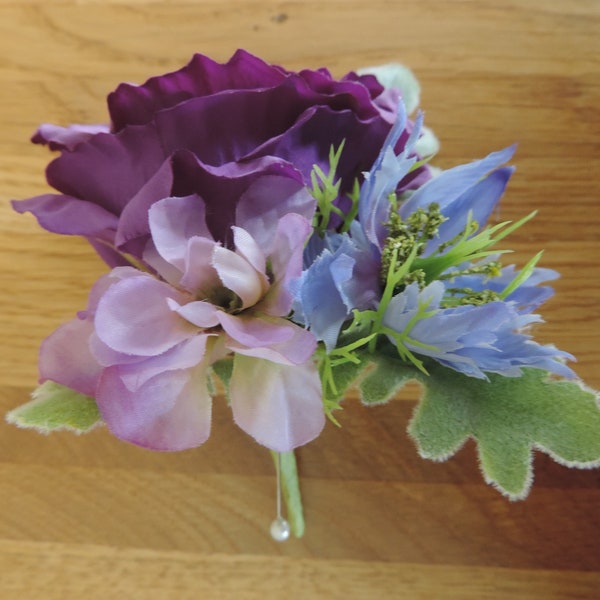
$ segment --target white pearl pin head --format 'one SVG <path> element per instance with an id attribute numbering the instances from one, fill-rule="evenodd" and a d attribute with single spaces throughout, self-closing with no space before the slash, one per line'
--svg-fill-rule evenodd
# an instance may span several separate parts
<path id="1" fill-rule="evenodd" d="M 289 538 L 290 534 L 290 526 L 287 520 L 280 516 L 278 516 L 271 524 L 270 529 L 270 533 L 272 537 L 275 541 L 281 542 L 285 541 Z"/>

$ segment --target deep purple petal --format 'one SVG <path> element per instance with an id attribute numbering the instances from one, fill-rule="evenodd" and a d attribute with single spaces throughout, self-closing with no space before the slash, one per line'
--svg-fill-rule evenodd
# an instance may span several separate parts
<path id="1" fill-rule="evenodd" d="M 327 154 L 332 143 L 338 145 L 352 130 L 335 123 L 337 114 L 344 112 L 354 115 L 361 121 L 379 120 L 386 125 L 365 87 L 360 83 L 335 81 L 321 73 L 305 71 L 298 75 L 290 74 L 277 85 L 250 89 L 239 89 L 212 95 L 199 95 L 167 109 L 158 111 L 154 117 L 164 148 L 169 153 L 181 148 L 188 148 L 205 163 L 215 165 L 247 158 L 274 154 L 264 145 L 292 129 L 296 123 L 304 121 L 304 113 L 314 114 L 314 107 L 328 106 L 333 117 L 327 120 L 328 127 L 319 129 L 317 137 L 304 137 L 302 146 L 316 143 L 322 146 L 321 153 Z M 311 167 L 302 163 L 302 169 Z M 327 137 L 323 140 L 324 131 Z"/>
<path id="2" fill-rule="evenodd" d="M 260 59 L 243 50 L 238 50 L 226 64 L 221 65 L 207 57 L 199 54 L 194 55 L 189 64 L 175 72 L 151 78 L 142 85 L 121 84 L 108 98 L 109 108 L 114 127 L 117 131 L 130 124 L 143 124 L 149 122 L 157 111 L 170 107 L 190 98 L 214 94 L 225 90 L 248 89 L 274 86 L 281 82 L 286 74 L 280 69 L 267 64 Z"/>
<path id="3" fill-rule="evenodd" d="M 337 109 L 348 108 L 354 111 L 362 120 L 378 115 L 378 111 L 374 106 L 372 100 L 383 89 L 377 82 L 370 78 L 355 77 L 350 73 L 338 81 L 333 79 L 328 69 L 322 68 L 317 70 L 304 69 L 297 74 L 309 85 L 310 89 L 316 91 L 324 97 L 322 103 Z"/>
<path id="4" fill-rule="evenodd" d="M 318 372 L 314 364 L 310 362 L 300 366 L 287 366 L 260 359 L 236 355 L 230 388 L 231 406 L 236 424 L 261 444 L 275 451 L 288 452 L 315 439 L 321 432 L 325 424 L 321 395 L 321 384 Z"/>
<path id="5" fill-rule="evenodd" d="M 179 151 L 173 157 L 173 167 L 175 178 L 173 192 L 174 196 L 185 196 L 196 194 L 203 198 L 206 208 L 206 222 L 212 238 L 231 248 L 233 244 L 231 226 L 235 224 L 242 225 L 242 221 L 236 218 L 236 210 L 240 200 L 258 178 L 272 175 L 284 178 L 300 179 L 300 175 L 292 165 L 277 158 L 267 157 L 241 163 L 229 163 L 218 166 L 211 166 L 201 162 L 196 156 L 188 151 Z"/>
<path id="6" fill-rule="evenodd" d="M 163 147 L 168 154 L 183 148 L 190 150 L 204 163 L 215 166 L 240 160 L 269 140 L 287 131 L 302 112 L 321 99 L 301 81 L 286 79 L 279 86 L 265 89 L 238 90 L 227 93 L 193 98 L 173 107 L 156 113 L 154 119 Z"/>
<path id="7" fill-rule="evenodd" d="M 116 268 L 131 265 L 131 262 L 121 253 L 115 250 L 113 246 L 101 241 L 101 238 L 95 237 L 86 237 L 86 239 L 102 260 L 111 268 Z"/>
<path id="8" fill-rule="evenodd" d="M 77 124 L 64 127 L 51 124 L 42 124 L 31 138 L 32 143 L 48 145 L 51 150 L 66 150 L 71 151 L 79 144 L 86 141 L 98 133 L 109 133 L 110 127 L 104 124 L 88 125 L 81 125 Z"/>
<path id="9" fill-rule="evenodd" d="M 137 194 L 140 189 L 160 168 L 166 157 L 153 126 L 129 128 L 116 135 L 108 134 L 97 134 L 85 142 L 80 144 L 71 152 L 65 152 L 48 166 L 47 173 L 48 183 L 64 194 L 95 204 L 119 216 L 127 203 Z"/>
<path id="10" fill-rule="evenodd" d="M 355 179 L 370 169 L 390 128 L 389 123 L 379 116 L 362 120 L 350 109 L 336 110 L 328 106 L 311 106 L 293 124 L 280 134 L 272 137 L 254 150 L 247 158 L 268 155 L 277 156 L 292 163 L 303 175 L 308 184 L 314 165 L 318 165 L 326 173 L 329 169 L 329 152 L 331 147 L 337 148 L 344 141 L 344 147 L 336 173 L 340 179 L 340 196 L 352 190 Z"/>
<path id="11" fill-rule="evenodd" d="M 146 240 L 150 232 L 150 228 L 148 212 L 152 205 L 158 201 L 171 196 L 173 181 L 172 167 L 170 160 L 166 160 L 161 166 L 130 200 L 124 208 L 119 221 L 115 242 L 118 247 L 122 247 L 131 240 L 142 238 L 141 250 L 145 247 Z M 135 256 L 142 256 L 139 248 Z M 127 251 L 131 252 L 130 246 Z"/>
<path id="12" fill-rule="evenodd" d="M 366 89 L 371 99 L 375 100 L 380 97 L 381 94 L 385 92 L 384 86 L 379 81 L 373 74 L 359 74 L 354 71 L 350 71 L 340 79 L 343 81 L 349 81 L 359 83 Z M 397 101 L 394 105 L 394 110 L 397 105 Z"/>
<path id="13" fill-rule="evenodd" d="M 20 201 L 12 201 L 12 207 L 19 213 L 31 212 L 36 218 L 41 226 L 49 231 L 60 234 L 88 236 L 102 239 L 108 242 L 114 242 L 114 233 L 118 225 L 118 217 L 101 206 L 90 203 L 68 195 L 46 194 Z"/>

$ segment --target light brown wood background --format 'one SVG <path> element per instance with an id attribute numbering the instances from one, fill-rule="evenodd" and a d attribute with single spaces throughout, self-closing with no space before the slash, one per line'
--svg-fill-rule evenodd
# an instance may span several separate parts
<path id="1" fill-rule="evenodd" d="M 46 149 L 29 145 L 28 138 L 39 123 L 103 122 L 106 118 L 105 95 L 121 81 L 142 82 L 149 76 L 182 66 L 196 50 L 225 61 L 238 46 L 289 68 L 328 66 L 337 76 L 358 67 L 398 60 L 411 66 L 422 82 L 426 120 L 443 142 L 438 164 L 447 168 L 518 141 L 517 170 L 501 208 L 501 219 L 515 219 L 539 207 L 539 216 L 512 237 L 520 265 L 541 247 L 546 249 L 542 265 L 562 270 L 556 295 L 544 309 L 547 324 L 538 329 L 538 337 L 578 355 L 577 372 L 592 386 L 600 389 L 600 245 L 598 241 L 600 222 L 600 3 L 596 0 L 545 0 L 285 1 L 0 0 L 0 410 L 4 412 L 25 401 L 35 384 L 38 342 L 83 306 L 91 283 L 106 269 L 84 242 L 46 233 L 30 217 L 13 214 L 6 203 L 46 191 L 43 170 L 50 157 Z M 600 471 L 570 471 L 537 454 L 536 483 L 527 502 L 510 503 L 482 482 L 471 443 L 445 465 L 422 461 L 404 432 L 418 392 L 414 387 L 388 406 L 367 410 L 350 397 L 340 418 L 342 430 L 329 425 L 322 437 L 299 452 L 307 522 L 305 538 L 278 545 L 266 532 L 275 508 L 273 468 L 269 455 L 233 426 L 228 410 L 218 401 L 212 437 L 203 448 L 177 454 L 155 454 L 118 442 L 103 428 L 83 438 L 64 433 L 45 437 L 0 424 L 0 599 L 392 598 L 477 600 L 491 598 L 596 598 L 600 584 Z"/>

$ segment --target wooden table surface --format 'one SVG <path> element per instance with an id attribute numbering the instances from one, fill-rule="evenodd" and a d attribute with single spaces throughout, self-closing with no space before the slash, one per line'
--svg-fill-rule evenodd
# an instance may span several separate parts
<path id="1" fill-rule="evenodd" d="M 577 372 L 592 386 L 600 389 L 600 243 L 600 3 L 596 0 L 548 0 L 290 1 L 0 0 L 0 408 L 3 413 L 26 400 L 36 381 L 39 341 L 84 306 L 89 286 L 106 269 L 85 242 L 43 232 L 32 217 L 13 214 L 7 201 L 46 192 L 43 171 L 51 156 L 27 141 L 38 123 L 105 122 L 105 96 L 121 81 L 142 82 L 149 76 L 180 67 L 197 51 L 224 61 L 240 46 L 288 68 L 328 66 L 337 76 L 355 68 L 397 60 L 411 66 L 422 82 L 426 122 L 443 142 L 437 163 L 446 168 L 518 141 L 517 170 L 502 204 L 501 219 L 515 219 L 539 207 L 540 215 L 512 237 L 518 263 L 545 247 L 543 265 L 562 271 L 556 295 L 543 310 L 547 323 L 537 330 L 537 336 L 577 355 Z M 536 482 L 528 501 L 512 504 L 482 482 L 471 443 L 445 465 L 420 460 L 405 431 L 418 391 L 414 386 L 386 407 L 366 409 L 350 396 L 340 417 L 341 430 L 329 424 L 321 438 L 299 451 L 307 524 L 306 536 L 280 545 L 267 532 L 275 507 L 272 458 L 233 425 L 224 402 L 217 402 L 212 438 L 201 448 L 176 454 L 156 454 L 117 441 L 103 427 L 81 438 L 65 432 L 45 437 L 0 423 L 0 599 L 385 598 L 461 599 L 597 598 L 600 581 L 600 471 L 570 471 L 538 453 L 535 460 Z"/>

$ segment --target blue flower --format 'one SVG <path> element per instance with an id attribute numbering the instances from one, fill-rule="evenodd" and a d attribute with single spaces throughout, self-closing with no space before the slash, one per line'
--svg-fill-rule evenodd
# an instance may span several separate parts
<path id="1" fill-rule="evenodd" d="M 500 167 L 514 155 L 515 145 L 490 154 L 482 159 L 444 171 L 437 177 L 431 180 L 412 194 L 410 198 L 401 205 L 398 212 L 401 218 L 405 220 L 419 209 L 426 209 L 433 204 L 438 204 L 441 215 L 447 219 L 440 226 L 436 237 L 429 241 L 421 256 L 426 257 L 435 252 L 441 244 L 446 244 L 457 238 L 468 225 L 469 220 L 480 226 L 485 224 L 499 201 L 514 170 L 514 167 Z"/>
<path id="2" fill-rule="evenodd" d="M 295 296 L 294 313 L 294 320 L 309 326 L 316 338 L 323 341 L 330 352 L 335 346 L 342 326 L 348 319 L 354 309 L 364 310 L 376 306 L 380 293 L 379 271 L 380 261 L 372 246 L 364 237 L 359 225 L 356 221 L 351 227 L 349 234 L 326 234 L 324 240 L 315 234 L 304 251 L 305 261 L 309 263 L 308 267 L 292 285 L 292 292 Z"/>
<path id="3" fill-rule="evenodd" d="M 300 279 L 293 283 L 292 290 L 296 299 L 293 318 L 310 328 L 316 338 L 323 341 L 330 352 L 335 346 L 340 330 L 355 309 L 364 310 L 376 307 L 381 293 L 380 271 L 381 267 L 381 250 L 386 234 L 385 223 L 388 219 L 390 210 L 389 195 L 395 192 L 402 180 L 406 178 L 418 159 L 413 150 L 421 131 L 422 115 L 418 116 L 402 150 L 396 156 L 394 149 L 407 129 L 407 119 L 404 105 L 400 102 L 397 117 L 371 170 L 364 174 L 365 179 L 361 187 L 358 208 L 358 219 L 352 223 L 347 233 L 326 232 L 323 238 L 316 233 L 308 243 L 304 255 L 305 270 Z"/>
<path id="4" fill-rule="evenodd" d="M 358 217 L 367 239 L 381 250 L 387 233 L 384 224 L 388 221 L 391 207 L 389 196 L 397 191 L 398 185 L 410 172 L 418 160 L 417 156 L 414 152 L 414 148 L 421 132 L 423 117 L 422 113 L 418 114 L 411 133 L 405 145 L 399 154 L 395 154 L 394 149 L 406 127 L 407 119 L 404 105 L 400 100 L 398 110 L 398 116 L 384 143 L 383 147 L 369 172 L 365 176 L 360 192 Z"/>
<path id="5" fill-rule="evenodd" d="M 547 285 L 539 285 L 549 281 L 556 279 L 560 276 L 557 271 L 547 268 L 534 268 L 525 282 L 524 282 L 506 297 L 506 301 L 513 302 L 520 312 L 528 313 L 534 311 L 554 294 L 553 288 Z M 487 290 L 500 294 L 519 274 L 515 265 L 508 265 L 500 270 L 500 275 L 488 278 L 473 274 L 461 275 L 443 280 L 447 288 L 466 289 L 476 292 Z M 452 271 L 446 274 L 451 275 Z"/>
<path id="6" fill-rule="evenodd" d="M 430 284 L 421 291 L 415 282 L 391 299 L 384 314 L 383 325 L 388 329 L 388 337 L 393 344 L 402 346 L 412 353 L 430 357 L 443 365 L 472 377 L 487 379 L 486 373 L 495 373 L 511 377 L 520 376 L 522 367 L 538 368 L 567 377 L 575 377 L 574 372 L 563 363 L 567 359 L 574 360 L 572 356 L 551 346 L 544 346 L 535 342 L 523 330 L 532 323 L 542 321 L 538 315 L 520 313 L 513 302 L 491 302 L 480 305 L 467 305 L 454 308 L 442 308 L 442 302 L 446 289 L 441 280 Z"/>
<path id="7" fill-rule="evenodd" d="M 490 154 L 482 159 L 447 170 L 415 190 L 398 196 L 418 160 L 414 148 L 422 127 L 422 115 L 418 115 L 410 135 L 406 134 L 407 115 L 400 103 L 398 116 L 378 156 L 360 188 L 357 218 L 345 233 L 327 232 L 313 235 L 304 252 L 304 270 L 300 279 L 294 282 L 294 319 L 303 324 L 331 351 L 335 349 L 340 333 L 356 311 L 364 312 L 361 323 L 369 322 L 369 348 L 375 350 L 373 335 L 383 334 L 397 346 L 401 358 L 420 364 L 420 357 L 427 356 L 450 368 L 475 378 L 486 378 L 489 372 L 510 376 L 519 376 L 523 367 L 541 368 L 568 377 L 575 375 L 564 363 L 571 355 L 533 341 L 526 331 L 529 325 L 542 319 L 532 312 L 554 293 L 551 287 L 539 284 L 558 276 L 553 270 L 535 268 L 536 257 L 520 272 L 512 265 L 502 268 L 496 260 L 503 252 L 489 249 L 509 231 L 524 223 L 529 217 L 514 225 L 484 227 L 503 194 L 514 169 L 504 164 L 514 155 L 514 145 Z M 406 140 L 397 154 L 395 150 L 404 132 Z"/>

